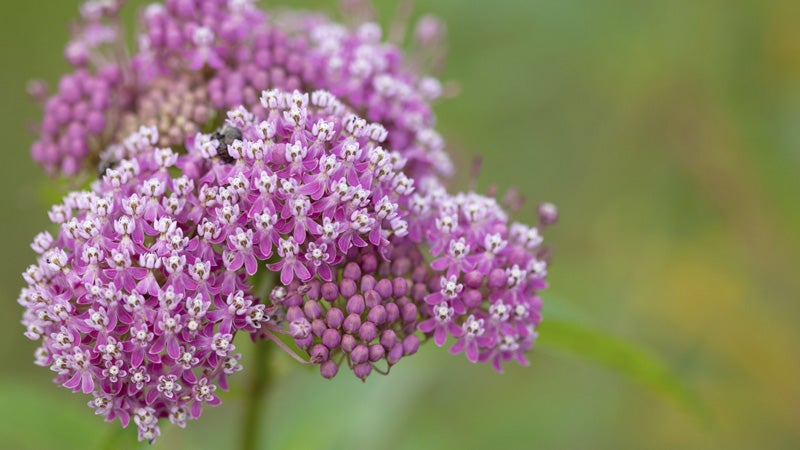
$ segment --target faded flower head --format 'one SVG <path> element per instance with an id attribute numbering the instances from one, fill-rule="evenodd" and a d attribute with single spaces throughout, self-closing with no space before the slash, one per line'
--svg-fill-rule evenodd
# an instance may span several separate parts
<path id="1" fill-rule="evenodd" d="M 242 105 L 256 113 L 260 112 L 259 96 L 262 90 L 276 88 L 286 90 L 328 90 L 367 120 L 381 123 L 390 133 L 388 145 L 409 160 L 409 175 L 419 178 L 452 171 L 440 137 L 432 129 L 434 119 L 429 102 L 442 95 L 439 81 L 417 74 L 397 47 L 381 41 L 381 29 L 375 23 L 365 23 L 352 30 L 315 13 L 281 13 L 271 17 L 249 0 L 169 0 L 149 5 L 141 12 L 135 49 L 129 57 L 124 49 L 125 32 L 118 18 L 120 0 L 87 2 L 64 55 L 75 71 L 61 77 L 57 91 L 49 96 L 40 88 L 35 91 L 45 107 L 38 138 L 32 148 L 32 156 L 50 172 L 73 175 L 96 164 L 100 152 L 145 124 L 159 129 L 159 145 L 181 145 L 214 118 L 222 116 L 228 110 Z"/>

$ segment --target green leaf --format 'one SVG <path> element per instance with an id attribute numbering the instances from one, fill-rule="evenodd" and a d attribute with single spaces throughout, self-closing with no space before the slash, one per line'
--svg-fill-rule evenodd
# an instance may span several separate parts
<path id="1" fill-rule="evenodd" d="M 685 381 L 656 354 L 640 346 L 584 324 L 578 317 L 578 313 L 563 302 L 554 307 L 548 304 L 548 315 L 539 328 L 540 337 L 536 344 L 541 348 L 557 350 L 577 355 L 617 371 L 635 381 L 662 395 L 695 415 L 699 420 L 705 420 L 704 407 Z"/>

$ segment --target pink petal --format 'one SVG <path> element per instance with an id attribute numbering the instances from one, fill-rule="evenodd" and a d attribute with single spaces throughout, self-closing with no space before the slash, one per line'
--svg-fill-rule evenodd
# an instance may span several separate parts
<path id="1" fill-rule="evenodd" d="M 449 322 L 446 327 L 448 332 L 453 336 L 456 337 L 460 337 L 464 334 L 464 330 L 460 327 L 454 322 Z"/>
<path id="2" fill-rule="evenodd" d="M 450 262 L 450 258 L 448 257 L 443 257 L 437 259 L 432 262 L 431 262 L 430 266 L 435 270 L 440 271 L 444 270 L 448 267 Z"/>
<path id="3" fill-rule="evenodd" d="M 192 404 L 190 408 L 190 413 L 193 418 L 196 419 L 200 417 L 202 410 L 202 402 L 195 400 Z"/>
<path id="4" fill-rule="evenodd" d="M 159 336 L 153 343 L 153 344 L 149 350 L 148 353 L 153 354 L 158 354 L 164 349 L 165 345 L 165 339 L 163 336 Z"/>
<path id="5" fill-rule="evenodd" d="M 308 281 L 312 276 L 308 269 L 305 266 L 305 265 L 298 261 L 294 265 L 294 271 L 298 277 L 302 281 Z"/>
<path id="6" fill-rule="evenodd" d="M 150 405 L 155 401 L 159 394 L 160 393 L 156 389 L 152 388 L 147 392 L 146 396 L 146 400 L 145 398 L 147 404 Z"/>
<path id="7" fill-rule="evenodd" d="M 176 338 L 173 336 L 167 340 L 167 354 L 173 359 L 178 359 L 180 356 L 180 349 Z"/>
<path id="8" fill-rule="evenodd" d="M 182 376 L 184 380 L 188 383 L 193 384 L 197 382 L 197 379 L 195 374 L 190 370 L 184 370 Z"/>
<path id="9" fill-rule="evenodd" d="M 304 224 L 299 221 L 296 221 L 294 227 L 293 235 L 295 240 L 299 245 L 305 242 L 306 232 Z"/>
<path id="10" fill-rule="evenodd" d="M 128 412 L 124 410 L 117 410 L 116 412 L 121 423 L 123 428 L 127 428 L 129 424 L 130 420 L 130 416 Z"/>
<path id="11" fill-rule="evenodd" d="M 144 358 L 144 351 L 145 350 L 140 347 L 134 350 L 131 354 L 131 361 L 132 365 L 134 368 L 138 368 L 142 363 Z"/>
<path id="12" fill-rule="evenodd" d="M 283 264 L 283 266 L 281 269 L 281 273 L 280 278 L 281 282 L 285 285 L 289 285 L 291 282 L 294 276 L 294 274 L 288 264 Z"/>
<path id="13" fill-rule="evenodd" d="M 330 268 L 331 267 L 326 264 L 323 263 L 317 268 L 317 272 L 321 279 L 325 281 L 331 281 L 332 279 L 332 273 Z"/>
<path id="14" fill-rule="evenodd" d="M 82 391 L 85 395 L 91 393 L 94 389 L 94 382 L 92 377 L 89 372 L 83 372 L 81 376 L 81 383 Z"/>
<path id="15" fill-rule="evenodd" d="M 63 386 L 74 390 L 80 385 L 81 381 L 81 373 L 79 372 L 75 372 L 71 378 L 63 384 Z"/>
<path id="16" fill-rule="evenodd" d="M 244 260 L 241 254 L 242 253 L 236 253 L 233 259 L 229 265 L 228 264 L 227 269 L 231 271 L 235 271 L 242 267 Z"/>
<path id="17" fill-rule="evenodd" d="M 257 271 L 258 267 L 256 258 L 251 254 L 248 254 L 245 258 L 245 263 L 246 271 L 248 275 L 254 275 Z"/>
<path id="18" fill-rule="evenodd" d="M 417 326 L 418 330 L 424 332 L 424 333 L 428 333 L 434 330 L 436 323 L 435 319 L 431 318 L 426 320 L 422 322 Z"/>
<path id="19" fill-rule="evenodd" d="M 378 245 L 381 243 L 382 239 L 382 232 L 380 227 L 376 227 L 372 229 L 372 230 L 369 234 L 369 238 L 370 242 L 374 245 Z"/>
<path id="20" fill-rule="evenodd" d="M 477 343 L 473 340 L 467 344 L 467 350 L 466 352 L 467 358 L 470 362 L 475 363 L 478 361 L 478 357 L 479 355 Z"/>
<path id="21" fill-rule="evenodd" d="M 449 349 L 449 353 L 453 354 L 457 354 L 463 351 L 465 346 L 465 339 L 460 339 Z"/>
<path id="22" fill-rule="evenodd" d="M 219 378 L 217 382 L 219 386 L 222 390 L 227 392 L 229 388 L 226 375 L 222 374 Z"/>
<path id="23" fill-rule="evenodd" d="M 501 365 L 500 356 L 498 355 L 493 358 L 492 365 L 495 370 L 499 373 L 503 373 L 503 370 Z"/>
<path id="24" fill-rule="evenodd" d="M 434 337 L 434 341 L 436 345 L 440 347 L 444 345 L 446 341 L 447 337 L 447 334 L 445 330 L 445 327 L 439 326 L 435 328 Z"/>

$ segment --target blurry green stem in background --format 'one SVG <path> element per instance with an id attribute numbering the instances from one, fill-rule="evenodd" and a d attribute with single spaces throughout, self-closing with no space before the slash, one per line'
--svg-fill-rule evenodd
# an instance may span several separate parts
<path id="1" fill-rule="evenodd" d="M 254 354 L 252 377 L 245 401 L 244 413 L 240 438 L 242 450 L 253 450 L 257 448 L 262 424 L 265 423 L 262 418 L 265 402 L 264 396 L 269 387 L 271 379 L 270 368 L 270 358 L 272 343 L 264 342 L 256 342 Z"/>

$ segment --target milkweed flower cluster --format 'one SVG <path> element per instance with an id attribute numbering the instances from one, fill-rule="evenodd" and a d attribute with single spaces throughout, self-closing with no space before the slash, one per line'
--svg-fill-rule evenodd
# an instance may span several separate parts
<path id="1" fill-rule="evenodd" d="M 244 332 L 260 345 L 276 345 L 304 364 L 318 365 L 321 376 L 332 379 L 345 366 L 363 380 L 374 372 L 385 373 L 429 339 L 472 362 L 487 362 L 500 372 L 508 359 L 527 365 L 525 354 L 536 340 L 548 262 L 540 231 L 558 219 L 554 205 L 540 205 L 538 227 L 515 223 L 494 199 L 473 192 L 450 194 L 442 178 L 453 171 L 429 103 L 443 91 L 439 81 L 417 74 L 398 47 L 381 41 L 381 29 L 371 22 L 348 28 L 318 14 L 285 12 L 270 16 L 248 0 L 168 0 L 147 6 L 140 15 L 135 52 L 126 52 L 118 0 L 98 0 L 85 3 L 64 55 L 75 71 L 62 77 L 54 95 L 35 83 L 30 90 L 44 104 L 44 116 L 31 155 L 50 172 L 70 176 L 98 172 L 89 190 L 68 193 L 48 214 L 58 232 L 37 234 L 32 246 L 39 259 L 22 274 L 27 284 L 20 294 L 26 336 L 41 343 L 35 361 L 55 372 L 57 384 L 92 396 L 89 406 L 108 420 L 137 424 L 140 439 L 152 441 L 160 434 L 159 421 L 164 418 L 181 427 L 200 416 L 204 405 L 219 405 L 218 389 L 228 390 L 228 377 L 243 369 L 232 339 Z M 436 42 L 441 31 L 437 21 L 426 16 L 418 25 L 417 40 L 425 46 Z M 266 275 L 275 279 L 269 293 L 254 288 Z"/>
<path id="2" fill-rule="evenodd" d="M 327 91 L 306 94 L 265 91 L 262 97 L 266 116 L 257 116 L 241 107 L 230 112 L 221 133 L 197 135 L 185 155 L 154 145 L 159 139 L 157 128 L 142 127 L 114 150 L 123 159 L 96 182 L 92 190 L 70 194 L 50 212 L 50 219 L 61 227 L 56 239 L 46 233 L 38 235 L 32 247 L 42 256 L 24 275 L 29 285 L 21 295 L 28 337 L 44 341 L 37 354 L 37 363 L 50 366 L 65 387 L 96 395 L 91 404 L 110 419 L 119 417 L 123 424 L 143 411 L 156 418 L 166 416 L 179 425 L 200 415 L 203 402 L 216 405 L 215 387 L 227 388 L 226 377 L 240 368 L 231 340 L 238 331 L 254 333 L 270 320 L 269 311 L 250 294 L 247 279 L 265 265 L 280 273 L 280 283 L 305 282 L 314 277 L 328 281 L 351 249 L 369 246 L 379 253 L 389 247 L 388 237 L 406 235 L 407 224 L 397 211 L 397 201 L 413 192 L 413 182 L 402 173 L 403 158 L 380 147 L 386 129 L 355 116 Z M 141 438 L 150 440 L 159 433 L 156 424 L 138 419 Z M 265 264 L 275 254 L 278 261 Z"/>

